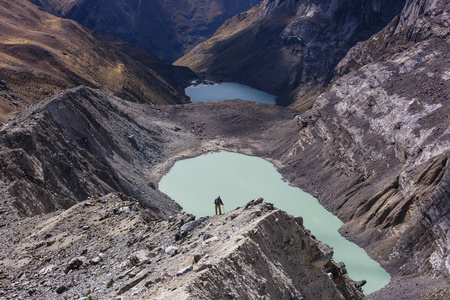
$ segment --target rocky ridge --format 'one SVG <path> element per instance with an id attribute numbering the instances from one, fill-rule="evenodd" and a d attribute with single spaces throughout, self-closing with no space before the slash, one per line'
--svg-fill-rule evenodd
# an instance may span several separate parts
<path id="1" fill-rule="evenodd" d="M 99 198 L 91 198 L 65 210 L 34 218 L 11 220 L 13 225 L 7 232 L 2 228 L 0 267 L 0 296 L 5 299 L 103 299 L 107 298 L 126 299 L 222 299 L 230 298 L 247 299 L 295 298 L 364 299 L 363 295 L 346 273 L 345 266 L 333 261 L 331 248 L 317 241 L 302 224 L 301 216 L 295 218 L 258 199 L 250 202 L 245 206 L 222 215 L 194 220 L 193 216 L 182 214 L 175 215 L 163 222 L 149 211 L 140 207 L 135 200 L 119 194 L 110 194 Z"/>

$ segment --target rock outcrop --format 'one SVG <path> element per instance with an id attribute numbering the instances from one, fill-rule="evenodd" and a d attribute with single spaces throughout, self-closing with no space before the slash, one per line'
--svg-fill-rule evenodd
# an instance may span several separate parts
<path id="1" fill-rule="evenodd" d="M 348 276 L 339 272 L 339 267 L 329 254 L 329 247 L 316 240 L 310 233 L 291 216 L 266 203 L 252 204 L 220 216 L 207 218 L 179 241 L 175 242 L 175 235 L 184 222 L 193 217 L 185 214 L 178 214 L 165 221 L 160 220 L 149 211 L 141 208 L 136 201 L 115 193 L 95 199 L 89 199 L 67 210 L 54 212 L 45 216 L 15 220 L 9 228 L 0 228 L 0 296 L 5 299 L 45 299 L 62 297 L 66 298 L 99 299 L 120 297 L 124 299 L 275 299 L 365 299 L 362 293 Z M 177 248 L 176 253 L 168 251 Z"/>
<path id="2" fill-rule="evenodd" d="M 244 83 L 279 96 L 278 100 L 280 104 L 287 105 L 302 97 L 302 110 L 312 106 L 313 96 L 317 96 L 331 80 L 334 76 L 334 69 L 337 64 L 357 42 L 365 40 L 388 24 L 396 14 L 400 13 L 405 1 L 364 1 L 283 1 L 265 0 L 255 7 L 228 20 L 220 27 L 212 38 L 197 46 L 175 63 L 189 67 L 194 71 L 203 73 L 213 78 Z"/>

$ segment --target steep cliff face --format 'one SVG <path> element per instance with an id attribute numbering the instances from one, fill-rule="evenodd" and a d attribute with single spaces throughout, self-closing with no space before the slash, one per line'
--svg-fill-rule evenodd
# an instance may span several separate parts
<path id="1" fill-rule="evenodd" d="M 61 19 L 46 12 L 25 0 L 16 1 L 0 1 L 0 67 L 2 86 L 0 96 L 4 100 L 0 105 L 3 110 L 0 114 L 9 114 L 14 108 L 9 103 L 7 94 L 12 95 L 10 91 L 14 92 L 24 98 L 39 102 L 63 89 L 82 85 L 100 87 L 125 99 L 140 102 L 167 103 L 183 103 L 188 101 L 182 88 L 186 81 L 195 75 L 188 70 L 175 68 L 164 63 L 159 59 L 132 45 L 114 40 L 105 40 L 73 21 Z M 18 110 L 24 101 L 12 101 Z"/>
<path id="2" fill-rule="evenodd" d="M 397 16 L 391 21 L 389 25 L 366 41 L 361 42 L 349 50 L 345 57 L 339 63 L 336 68 L 338 76 L 348 73 L 353 70 L 356 70 L 362 66 L 372 62 L 388 59 L 397 53 L 402 52 L 413 47 L 416 43 L 420 43 L 429 40 L 435 41 L 441 39 L 446 39 L 448 34 L 448 6 L 442 1 L 433 1 L 409 1 L 405 6 L 401 14 Z M 428 9 L 429 6 L 434 9 Z"/>
<path id="3" fill-rule="evenodd" d="M 69 2 L 61 0 L 51 1 L 33 0 L 31 1 L 60 16 L 78 21 L 83 25 L 98 33 L 114 36 L 137 45 L 168 62 L 172 62 L 180 57 L 194 46 L 210 37 L 219 26 L 227 19 L 258 4 L 262 0 L 222 0 L 218 1 L 184 0 L 159 1 L 121 0 L 95 0 L 73 1 Z"/>
<path id="4" fill-rule="evenodd" d="M 366 39 L 384 27 L 403 8 L 404 0 L 392 1 L 280 1 L 266 0 L 247 12 L 243 13 L 225 22 L 212 38 L 196 47 L 175 63 L 179 65 L 188 66 L 195 71 L 220 79 L 245 83 L 280 96 L 280 104 L 286 105 L 299 98 L 304 98 L 303 108 L 310 107 L 311 103 L 307 103 L 306 99 L 322 90 L 333 77 L 336 64 L 344 57 L 348 50 L 358 42 Z"/>
<path id="5" fill-rule="evenodd" d="M 407 0 L 405 6 L 400 16 L 399 23 L 396 29 L 397 34 L 406 27 L 416 22 L 417 18 L 426 12 L 433 10 L 445 4 L 447 2 L 444 0 Z"/>
<path id="6" fill-rule="evenodd" d="M 393 33 L 399 24 L 392 23 L 387 28 L 364 43 L 357 45 L 341 63 L 339 67 L 359 66 L 337 80 L 329 91 L 318 98 L 313 109 L 299 118 L 300 131 L 298 140 L 292 149 L 289 170 L 294 174 L 296 167 L 318 168 L 313 163 L 305 162 L 303 158 L 320 153 L 321 169 L 312 182 L 321 182 L 325 189 L 309 184 L 309 190 L 319 196 L 328 208 L 334 211 L 346 224 L 342 231 L 351 235 L 362 245 L 370 246 L 368 252 L 381 258 L 394 274 L 408 275 L 417 272 L 434 276 L 447 276 L 449 272 L 449 260 L 450 190 L 448 158 L 450 154 L 449 101 L 450 88 L 448 70 L 450 56 L 449 3 L 416 17 L 415 21 L 397 33 Z M 298 183 L 312 181 L 298 172 L 291 179 Z M 382 46 L 378 53 L 374 47 L 377 43 Z"/>

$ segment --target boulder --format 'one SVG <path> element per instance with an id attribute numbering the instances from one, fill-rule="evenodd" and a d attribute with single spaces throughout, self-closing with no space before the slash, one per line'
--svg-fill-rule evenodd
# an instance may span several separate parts
<path id="1" fill-rule="evenodd" d="M 205 233 L 203 236 L 203 241 L 204 241 L 213 237 L 214 236 L 208 233 Z"/>
<path id="2" fill-rule="evenodd" d="M 165 249 L 165 253 L 171 256 L 173 256 L 179 253 L 179 247 L 175 246 L 169 246 Z"/>
<path id="3" fill-rule="evenodd" d="M 201 260 L 202 256 L 201 254 L 195 254 L 193 257 L 193 263 L 195 264 L 199 262 Z"/>
<path id="4" fill-rule="evenodd" d="M 299 216 L 297 216 L 293 219 L 301 226 L 303 226 L 303 217 Z"/>
<path id="5" fill-rule="evenodd" d="M 176 273 L 176 276 L 181 276 L 193 270 L 193 266 L 192 265 L 188 265 L 190 266 L 184 268 Z"/>
<path id="6" fill-rule="evenodd" d="M 208 246 L 213 243 L 219 240 L 219 238 L 215 236 L 212 236 L 212 237 L 203 241 L 202 246 Z"/>
<path id="7" fill-rule="evenodd" d="M 182 225 L 178 232 L 177 232 L 175 236 L 175 240 L 179 240 L 183 238 L 188 235 L 188 233 L 201 224 L 207 218 L 202 217 L 200 219 L 185 223 L 186 224 Z"/>
<path id="8" fill-rule="evenodd" d="M 210 268 L 212 267 L 212 263 L 208 260 L 204 258 L 199 261 L 194 270 L 195 272 L 199 272 L 208 268 Z"/>
<path id="9" fill-rule="evenodd" d="M 63 285 L 59 286 L 56 290 L 56 293 L 59 294 L 61 294 L 65 292 L 66 290 L 67 292 L 67 287 Z"/>
<path id="10" fill-rule="evenodd" d="M 101 262 L 102 260 L 103 259 L 99 256 L 95 256 L 97 257 L 92 258 L 90 261 L 91 264 L 95 265 Z"/>
<path id="11" fill-rule="evenodd" d="M 133 266 L 149 261 L 152 257 L 150 251 L 146 249 L 145 249 L 134 252 L 129 258 L 130 264 Z"/>
<path id="12" fill-rule="evenodd" d="M 79 257 L 71 260 L 65 268 L 64 272 L 67 274 L 68 273 L 72 270 L 75 270 L 80 268 L 84 263 L 85 258 L 83 257 Z"/>
<path id="13" fill-rule="evenodd" d="M 362 280 L 360 281 L 355 282 L 355 286 L 358 288 L 360 288 L 368 282 L 366 280 Z"/>

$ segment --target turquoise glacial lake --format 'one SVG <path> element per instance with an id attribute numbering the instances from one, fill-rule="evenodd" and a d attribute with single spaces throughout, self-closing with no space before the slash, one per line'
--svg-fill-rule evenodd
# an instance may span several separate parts
<path id="1" fill-rule="evenodd" d="M 275 104 L 276 96 L 264 92 L 250 87 L 246 85 L 236 83 L 226 82 L 210 85 L 202 84 L 188 87 L 185 90 L 186 95 L 190 97 L 192 102 L 215 102 L 225 100 L 239 99 L 270 104 Z"/>
<path id="2" fill-rule="evenodd" d="M 368 294 L 380 289 L 390 282 L 390 276 L 376 261 L 372 260 L 362 248 L 346 239 L 339 234 L 338 230 L 343 224 L 338 218 L 321 206 L 316 198 L 298 188 L 290 186 L 282 177 L 273 164 L 263 159 L 229 152 L 221 152 L 207 154 L 193 158 L 178 161 L 162 179 L 159 184 L 159 189 L 180 204 L 186 212 L 198 217 L 215 215 L 213 200 L 220 195 L 224 203 L 224 212 L 243 206 L 249 201 L 260 197 L 292 215 L 303 217 L 305 227 L 321 241 L 333 247 L 335 262 L 345 262 L 350 277 L 355 280 L 367 280 L 367 284 L 363 286 L 364 293 Z"/>

